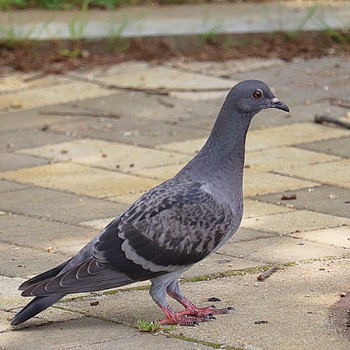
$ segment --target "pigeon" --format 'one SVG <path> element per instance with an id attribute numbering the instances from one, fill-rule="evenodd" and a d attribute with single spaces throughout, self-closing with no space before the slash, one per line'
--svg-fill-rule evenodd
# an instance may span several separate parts
<path id="1" fill-rule="evenodd" d="M 256 80 L 247 80 L 239 83 L 232 88 L 225 100 L 206 143 L 193 159 L 174 177 L 149 190 L 138 199 L 122 214 L 107 225 L 98 236 L 93 239 L 73 257 L 67 261 L 30 279 L 19 286 L 23 297 L 34 297 L 12 320 L 11 325 L 17 325 L 26 321 L 55 303 L 68 294 L 74 293 L 98 291 L 128 285 L 138 281 L 151 280 L 150 295 L 164 313 L 166 317 L 158 323 L 190 326 L 213 319 L 215 315 L 228 313 L 231 308 L 218 309 L 213 306 L 198 308 L 186 298 L 180 288 L 178 280 L 183 273 L 195 264 L 212 254 L 236 232 L 241 222 L 243 211 L 243 192 L 242 185 L 245 154 L 245 139 L 252 117 L 263 109 L 274 108 L 289 112 L 287 105 L 278 100 L 264 82 Z M 183 311 L 176 312 L 167 302 L 167 296 L 174 299 L 184 307 Z"/>

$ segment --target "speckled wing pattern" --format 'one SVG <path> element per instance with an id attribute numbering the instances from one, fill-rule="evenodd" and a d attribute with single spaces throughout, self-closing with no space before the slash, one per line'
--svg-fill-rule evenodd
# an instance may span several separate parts
<path id="1" fill-rule="evenodd" d="M 233 213 L 227 204 L 217 203 L 213 197 L 203 190 L 203 183 L 188 181 L 177 181 L 173 179 L 149 191 L 137 201 L 120 217 L 114 221 L 104 230 L 94 248 L 94 256 L 98 263 L 125 273 L 128 277 L 138 279 L 138 271 L 133 276 L 133 267 L 129 266 L 129 270 L 125 268 L 125 259 L 148 271 L 150 275 L 154 276 L 188 267 L 201 260 L 212 252 L 225 237 L 234 219 Z M 143 269 L 142 276 L 146 273 Z"/>
<path id="2" fill-rule="evenodd" d="M 203 183 L 198 182 L 170 180 L 152 189 L 141 197 L 123 214 L 110 223 L 103 231 L 100 236 L 91 242 L 74 257 L 61 265 L 24 283 L 20 288 L 25 296 L 42 296 L 56 294 L 63 294 L 101 290 L 125 285 L 135 282 L 154 278 L 167 273 L 184 269 L 194 264 L 210 254 L 226 236 L 235 218 L 229 206 L 225 204 L 220 204 L 209 194 L 203 190 Z"/>

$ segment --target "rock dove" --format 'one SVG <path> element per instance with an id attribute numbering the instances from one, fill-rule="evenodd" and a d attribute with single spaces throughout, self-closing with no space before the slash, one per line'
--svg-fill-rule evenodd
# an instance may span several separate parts
<path id="1" fill-rule="evenodd" d="M 217 309 L 213 306 L 198 308 L 186 298 L 180 289 L 178 279 L 189 268 L 214 252 L 236 232 L 240 224 L 243 211 L 243 195 L 242 184 L 246 136 L 252 117 L 265 108 L 275 108 L 289 112 L 288 106 L 277 99 L 265 83 L 257 80 L 248 80 L 239 83 L 232 88 L 223 104 L 208 140 L 198 154 L 175 176 L 145 193 L 122 214 L 107 225 L 103 231 L 78 252 L 76 256 L 56 267 L 40 274 L 23 283 L 18 289 L 22 291 L 22 296 L 35 296 L 12 320 L 11 325 L 17 325 L 29 319 L 71 293 L 88 292 L 114 288 L 145 280 L 151 280 L 150 294 L 155 303 L 163 310 L 166 317 L 159 322 L 163 324 L 193 325 L 216 318 L 212 315 L 228 313 L 229 308 Z M 167 295 L 182 304 L 185 310 L 177 313 L 167 304 Z"/>

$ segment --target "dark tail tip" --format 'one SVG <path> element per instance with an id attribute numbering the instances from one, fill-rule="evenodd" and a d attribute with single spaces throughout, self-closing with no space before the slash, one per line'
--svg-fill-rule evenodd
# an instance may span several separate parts
<path id="1" fill-rule="evenodd" d="M 44 296 L 36 297 L 22 309 L 19 313 L 15 315 L 11 322 L 11 325 L 15 326 L 28 320 L 39 313 L 55 303 L 60 300 L 63 296 L 64 295 L 53 295 L 51 296 Z"/>

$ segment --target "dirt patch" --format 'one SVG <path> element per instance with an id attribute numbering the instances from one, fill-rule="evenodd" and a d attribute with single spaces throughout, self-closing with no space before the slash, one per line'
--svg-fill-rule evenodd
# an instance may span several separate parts
<path id="1" fill-rule="evenodd" d="M 90 68 L 94 66 L 109 65 L 130 60 L 152 61 L 159 63 L 181 57 L 186 60 L 209 61 L 222 61 L 230 59 L 245 59 L 250 57 L 271 58 L 279 58 L 288 61 L 296 57 L 301 57 L 307 59 L 332 55 L 350 54 L 350 44 L 346 41 L 338 40 L 324 32 L 301 33 L 292 38 L 284 33 L 199 36 L 131 39 L 120 39 L 116 42 L 111 42 L 106 40 L 70 42 L 66 41 L 52 42 L 30 42 L 18 43 L 10 46 L 6 43 L 0 44 L 0 68 L 10 68 L 21 71 L 41 71 L 49 73 L 63 73 L 69 70 Z"/>

